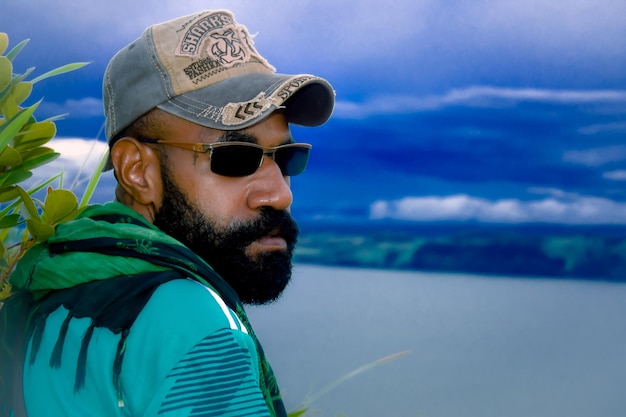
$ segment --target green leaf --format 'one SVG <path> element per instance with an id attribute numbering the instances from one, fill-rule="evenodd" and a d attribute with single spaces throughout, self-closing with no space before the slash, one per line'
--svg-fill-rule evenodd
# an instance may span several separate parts
<path id="1" fill-rule="evenodd" d="M 15 186 L 7 186 L 9 187 L 4 187 L 0 189 L 0 203 L 4 203 L 15 199 L 19 197 L 19 193 Z M 4 214 L 0 213 L 0 217 Z"/>
<path id="2" fill-rule="evenodd" d="M 6 33 L 0 32 L 0 55 L 4 53 L 8 47 L 9 41 L 8 36 Z"/>
<path id="3" fill-rule="evenodd" d="M 307 410 L 308 409 L 298 409 L 300 410 L 295 410 L 288 413 L 288 417 L 299 417 L 305 414 Z"/>
<path id="4" fill-rule="evenodd" d="M 18 191 L 22 202 L 27 211 L 23 216 L 28 219 L 35 219 L 40 221 L 40 215 L 30 194 L 25 191 L 21 186 L 15 186 Z"/>
<path id="5" fill-rule="evenodd" d="M 32 91 L 33 84 L 30 82 L 21 82 L 16 84 L 13 90 L 13 97 L 17 105 L 19 105 L 25 100 L 29 97 Z"/>
<path id="6" fill-rule="evenodd" d="M 50 118 L 45 119 L 46 122 L 54 122 L 56 121 L 65 119 L 69 114 L 70 113 L 65 113 L 63 114 L 57 115 L 49 117 Z"/>
<path id="7" fill-rule="evenodd" d="M 24 162 L 26 162 L 32 159 L 37 158 L 41 156 L 50 154 L 55 153 L 55 150 L 51 148 L 42 146 L 41 147 L 37 147 L 29 150 L 23 151 L 21 151 L 21 155 Z"/>
<path id="8" fill-rule="evenodd" d="M 6 146 L 5 149 L 0 152 L 0 166 L 8 167 L 9 166 L 16 166 L 22 163 L 22 157 L 20 153 L 11 146 Z"/>
<path id="9" fill-rule="evenodd" d="M 45 73 L 37 77 L 31 81 L 34 84 L 47 78 L 65 73 L 70 72 L 83 67 L 89 64 L 89 62 L 79 62 L 65 65 L 52 70 Z"/>
<path id="10" fill-rule="evenodd" d="M 0 229 L 4 229 L 13 227 L 17 226 L 20 222 L 20 215 L 18 214 L 11 214 L 0 218 Z"/>
<path id="11" fill-rule="evenodd" d="M 15 46 L 6 56 L 12 61 L 14 60 L 14 59 L 28 42 L 29 42 L 29 39 L 25 39 Z"/>
<path id="12" fill-rule="evenodd" d="M 24 80 L 35 68 L 30 68 L 23 74 L 18 74 L 13 76 L 10 83 L 4 90 L 0 90 L 0 107 L 4 107 L 7 105 L 10 100 L 9 99 L 12 95 L 13 87 Z M 5 116 L 12 117 L 16 111 L 10 112 L 12 113 L 7 113 L 6 108 L 2 109 Z M 14 102 L 12 106 L 17 106 Z"/>
<path id="13" fill-rule="evenodd" d="M 38 102 L 27 108 L 22 109 L 9 120 L 0 126 L 0 150 L 5 148 L 16 135 L 29 120 L 38 106 L 40 102 Z"/>
<path id="14" fill-rule="evenodd" d="M 24 73 L 20 74 L 14 74 L 12 80 L 12 84 L 16 84 L 25 80 L 35 69 L 35 67 L 29 67 Z"/>
<path id="15" fill-rule="evenodd" d="M 15 167 L 15 169 L 24 170 L 31 170 L 48 163 L 56 159 L 60 156 L 60 153 L 55 152 L 49 148 L 39 148 L 36 150 L 47 150 L 46 152 L 38 155 L 33 156 L 26 160 L 21 164 Z"/>
<path id="16" fill-rule="evenodd" d="M 26 193 L 29 197 L 42 190 L 51 184 L 59 178 L 62 175 L 59 173 L 48 179 L 35 187 L 29 189 L 27 193 Z M 15 201 L 5 208 L 0 211 L 0 217 L 10 213 L 21 203 L 21 199 Z M 9 186 L 1 189 L 0 193 L 8 192 L 10 189 L 14 190 L 17 195 L 16 197 L 20 196 L 20 191 L 18 186 Z"/>
<path id="17" fill-rule="evenodd" d="M 23 171 L 19 170 L 19 171 L 12 170 L 4 173 L 0 174 L 0 186 L 4 186 L 3 187 L 20 183 L 28 179 L 32 176 L 32 173 L 28 171 Z"/>
<path id="18" fill-rule="evenodd" d="M 44 121 L 40 122 L 32 123 L 23 128 L 15 138 L 14 145 L 17 150 L 21 152 L 38 147 L 50 141 L 56 135 L 56 125 L 50 121 Z"/>
<path id="19" fill-rule="evenodd" d="M 46 223 L 41 222 L 39 219 L 27 219 L 26 222 L 28 230 L 35 240 L 38 242 L 46 241 L 48 239 L 54 234 L 54 227 Z"/>
<path id="20" fill-rule="evenodd" d="M 53 225 L 57 224 L 77 210 L 78 206 L 78 201 L 76 196 L 71 191 L 59 189 L 61 190 L 53 190 L 47 195 L 44 206 L 44 213 L 48 224 Z"/>
<path id="21" fill-rule="evenodd" d="M 13 67 L 11 61 L 7 58 L 3 56 L 0 56 L 0 91 L 2 91 L 11 83 Z"/>
<path id="22" fill-rule="evenodd" d="M 102 157 L 91 178 L 84 192 L 80 202 L 80 207 L 85 207 L 93 195 L 96 187 L 100 179 L 107 161 L 109 157 L 109 150 L 107 149 Z"/>
<path id="23" fill-rule="evenodd" d="M 15 149 L 21 152 L 27 152 L 31 150 L 36 149 L 44 145 L 45 145 L 51 141 L 52 137 L 48 137 L 36 138 L 24 143 L 20 141 L 19 136 L 17 136 L 17 144 L 15 145 Z"/>

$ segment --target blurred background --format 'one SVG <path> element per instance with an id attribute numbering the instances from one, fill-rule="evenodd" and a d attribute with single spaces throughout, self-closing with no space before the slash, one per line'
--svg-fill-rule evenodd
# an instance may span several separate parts
<path id="1" fill-rule="evenodd" d="M 36 113 L 40 119 L 65 113 L 52 144 L 63 156 L 47 169 L 65 171 L 79 190 L 105 149 L 101 95 L 102 74 L 109 59 L 150 24 L 204 9 L 228 8 L 255 35 L 255 47 L 282 73 L 312 73 L 329 79 L 337 91 L 337 105 L 332 119 L 320 129 L 293 128 L 296 140 L 314 144 L 308 172 L 293 180 L 295 199 L 293 211 L 302 228 L 293 283 L 283 300 L 267 309 L 252 309 L 266 341 L 293 407 L 314 386 L 388 354 L 411 349 L 412 353 L 359 378 L 320 400 L 320 408 L 328 415 L 489 416 L 621 416 L 626 414 L 626 400 L 614 388 L 626 385 L 626 287 L 626 2 L 619 0 L 492 0 L 456 1 L 402 0 L 384 3 L 374 0 L 348 1 L 122 1 L 34 0 L 0 5 L 0 31 L 8 33 L 11 46 L 31 38 L 13 65 L 21 72 L 34 65 L 34 76 L 69 62 L 90 61 L 86 68 L 36 84 L 31 100 L 45 99 Z M 113 179 L 109 173 L 101 181 L 94 202 L 110 201 L 113 195 Z"/>
<path id="2" fill-rule="evenodd" d="M 156 1 L 58 2 L 38 0 L 26 3 L 10 2 L 4 5 L 0 25 L 14 44 L 26 38 L 32 39 L 15 62 L 16 69 L 36 68 L 34 75 L 70 62 L 89 61 L 90 65 L 72 74 L 38 83 L 31 100 L 44 99 L 38 117 L 68 114 L 58 125 L 57 149 L 81 167 L 95 139 L 103 143 L 102 125 L 101 78 L 108 60 L 119 49 L 140 35 L 147 25 L 206 8 L 230 8 L 255 36 L 256 47 L 282 73 L 313 73 L 331 80 L 337 92 L 337 104 L 332 120 L 320 129 L 293 128 L 296 139 L 315 145 L 308 173 L 293 180 L 296 198 L 293 209 L 304 231 L 300 255 L 302 261 L 394 268 L 621 279 L 626 268 L 622 237 L 626 227 L 626 40 L 625 3 L 617 0 L 537 1 L 399 1 L 383 5 L 374 0 L 346 2 L 322 1 L 183 1 L 165 4 Z M 110 176 L 103 180 L 96 200 L 106 201 L 112 197 Z M 344 236 L 329 243 L 328 232 Z"/>

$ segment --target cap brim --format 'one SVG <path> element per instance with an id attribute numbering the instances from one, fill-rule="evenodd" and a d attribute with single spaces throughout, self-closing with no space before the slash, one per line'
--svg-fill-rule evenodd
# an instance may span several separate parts
<path id="1" fill-rule="evenodd" d="M 288 123 L 306 126 L 318 126 L 326 122 L 332 114 L 335 98 L 335 94 L 331 85 L 322 78 L 310 75 L 288 75 L 272 73 L 248 73 L 232 77 L 207 87 L 177 96 L 157 106 L 160 109 L 189 121 L 208 127 L 221 130 L 237 130 L 246 128 L 259 122 L 278 108 L 284 108 Z"/>

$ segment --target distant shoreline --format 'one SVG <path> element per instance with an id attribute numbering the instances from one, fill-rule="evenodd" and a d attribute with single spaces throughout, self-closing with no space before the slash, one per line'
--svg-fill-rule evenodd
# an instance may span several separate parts
<path id="1" fill-rule="evenodd" d="M 301 224 L 301 234 L 295 256 L 295 262 L 323 265 L 414 271 L 447 272 L 493 276 L 501 275 L 534 278 L 561 278 L 616 282 L 626 282 L 626 226 L 533 225 L 487 225 L 472 223 L 442 223 L 412 224 L 388 222 L 355 224 L 311 223 Z"/>

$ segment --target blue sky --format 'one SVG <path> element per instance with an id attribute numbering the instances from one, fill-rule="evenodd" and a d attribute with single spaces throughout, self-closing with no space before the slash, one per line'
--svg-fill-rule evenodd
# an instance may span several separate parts
<path id="1" fill-rule="evenodd" d="M 452 220 L 513 223 L 536 222 L 576 224 L 626 224 L 626 3 L 622 0 L 433 1 L 404 0 L 382 5 L 381 1 L 182 1 L 172 2 L 112 0 L 106 2 L 33 0 L 2 5 L 0 31 L 8 32 L 12 45 L 27 37 L 32 40 L 14 63 L 19 70 L 36 65 L 35 75 L 68 62 L 88 61 L 92 64 L 82 70 L 37 84 L 32 99 L 44 98 L 39 117 L 70 113 L 59 125 L 59 138 L 55 140 L 68 173 L 82 164 L 102 126 L 101 78 L 109 58 L 150 24 L 203 9 L 230 8 L 255 36 L 256 47 L 282 73 L 313 73 L 329 79 L 337 91 L 337 105 L 332 120 L 321 129 L 294 128 L 296 138 L 315 145 L 307 173 L 293 180 L 295 216 L 306 219 L 352 220 L 399 219 L 414 221 Z M 111 199 L 111 177 L 104 178 L 97 200 Z"/>

